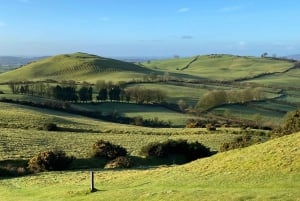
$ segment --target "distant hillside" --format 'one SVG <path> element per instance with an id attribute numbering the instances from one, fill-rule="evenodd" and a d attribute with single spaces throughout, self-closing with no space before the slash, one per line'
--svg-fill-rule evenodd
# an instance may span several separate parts
<path id="1" fill-rule="evenodd" d="M 24 57 L 6 56 L 0 56 L 0 73 L 3 72 L 5 72 L 13 69 L 14 68 L 18 67 L 22 65 L 24 65 L 30 62 L 38 60 L 47 57 Z"/>
<path id="2" fill-rule="evenodd" d="M 166 71 L 183 74 L 197 76 L 200 78 L 206 78 L 216 80 L 238 80 L 251 78 L 259 76 L 259 75 L 268 74 L 279 72 L 283 72 L 290 68 L 294 66 L 294 62 L 282 59 L 264 58 L 257 57 L 239 56 L 231 55 L 213 54 L 211 55 L 205 55 L 186 58 L 176 58 L 156 61 L 144 62 L 143 65 L 151 69 Z"/>
<path id="3" fill-rule="evenodd" d="M 43 80 L 47 79 L 62 80 L 93 81 L 98 79 L 119 80 L 130 80 L 134 78 L 141 78 L 146 73 L 151 71 L 139 66 L 132 63 L 101 57 L 94 55 L 83 53 L 75 53 L 73 54 L 67 54 L 59 55 L 43 59 L 29 63 L 29 64 L 15 70 L 1 74 L 0 77 L 1 82 L 13 80 Z"/>
<path id="4" fill-rule="evenodd" d="M 298 60 L 300 60 L 300 54 L 294 54 L 296 55 L 292 55 L 286 56 L 286 58 Z"/>

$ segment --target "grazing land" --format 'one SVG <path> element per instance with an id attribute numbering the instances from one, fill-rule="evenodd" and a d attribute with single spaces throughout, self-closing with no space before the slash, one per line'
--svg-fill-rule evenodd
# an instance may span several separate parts
<path id="1" fill-rule="evenodd" d="M 8 200 L 174 200 L 297 200 L 300 196 L 300 162 L 299 158 L 300 132 L 281 137 L 275 134 L 279 126 L 285 123 L 284 118 L 287 113 L 295 110 L 300 107 L 299 62 L 292 60 L 268 57 L 252 57 L 229 55 L 204 55 L 185 58 L 177 58 L 137 63 L 126 62 L 78 52 L 79 53 L 59 55 L 38 60 L 13 70 L 0 74 L 0 199 Z M 190 143 L 199 142 L 211 150 L 214 155 L 182 165 L 178 165 L 175 155 L 166 159 L 158 158 L 147 158 L 141 155 L 141 148 L 151 143 L 162 142 L 179 139 L 186 140 Z M 44 172 L 31 174 L 25 171 L 28 161 L 40 152 L 47 150 L 63 150 L 68 155 L 76 157 L 69 170 L 56 172 Z M 105 160 L 91 157 L 92 147 L 95 142 L 100 139 L 122 146 L 128 151 L 128 156 L 135 164 L 129 169 L 104 170 Z M 221 148 L 228 143 L 248 143 L 247 139 L 251 139 L 251 146 L 222 152 Z M 89 170 L 95 170 L 95 192 L 89 192 Z M 4 175 L 3 170 L 11 170 L 22 174 Z M 49 129 L 49 125 L 55 126 L 55 130 Z"/>
<path id="2" fill-rule="evenodd" d="M 205 159 L 201 159 L 185 165 L 169 167 L 163 167 L 152 169 L 140 169 L 116 171 L 110 170 L 95 171 L 95 186 L 98 190 L 93 193 L 89 193 L 89 171 L 83 171 L 57 172 L 41 173 L 37 175 L 4 180 L 0 180 L 0 197 L 6 200 L 37 200 L 41 199 L 46 200 L 163 200 L 167 199 L 178 200 L 195 200 L 199 199 L 206 200 L 243 200 L 247 199 L 256 200 L 297 200 L 300 195 L 299 191 L 300 185 L 300 169 L 299 156 L 300 132 L 292 135 L 286 136 L 261 144 L 242 149 L 234 150 L 215 155 Z"/>

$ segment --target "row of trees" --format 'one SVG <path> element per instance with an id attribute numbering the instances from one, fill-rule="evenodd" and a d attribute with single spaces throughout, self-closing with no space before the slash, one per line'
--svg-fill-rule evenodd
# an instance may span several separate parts
<path id="1" fill-rule="evenodd" d="M 141 87 L 132 87 L 124 89 L 124 84 L 114 85 L 112 82 L 98 81 L 94 87 L 86 82 L 81 85 L 77 85 L 76 83 L 62 83 L 55 86 L 48 83 L 37 82 L 27 83 L 16 83 L 12 82 L 8 84 L 14 94 L 25 94 L 35 96 L 40 96 L 44 97 L 53 98 L 57 100 L 73 102 L 82 101 L 82 102 L 93 101 L 94 99 L 93 94 L 95 88 L 98 92 L 95 98 L 98 101 L 118 101 L 134 102 L 138 104 L 160 103 L 166 100 L 166 94 L 162 91 L 158 89 L 148 89 Z M 80 86 L 78 90 L 77 88 Z"/>
<path id="2" fill-rule="evenodd" d="M 208 110 L 217 106 L 225 104 L 242 103 L 243 103 L 265 99 L 265 95 L 264 94 L 260 88 L 246 88 L 248 89 L 234 90 L 227 90 L 229 91 L 221 90 L 216 90 L 210 91 L 206 93 L 201 97 L 196 106 L 196 108 L 203 111 L 204 110 Z"/>

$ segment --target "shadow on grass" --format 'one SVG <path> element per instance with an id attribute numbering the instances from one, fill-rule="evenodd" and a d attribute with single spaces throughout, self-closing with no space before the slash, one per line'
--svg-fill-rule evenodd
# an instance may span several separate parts
<path id="1" fill-rule="evenodd" d="M 0 163 L 0 179 L 3 178 L 7 178 L 23 176 L 30 174 L 31 173 L 27 170 L 28 160 L 23 160 L 19 159 L 21 160 L 1 160 Z"/>

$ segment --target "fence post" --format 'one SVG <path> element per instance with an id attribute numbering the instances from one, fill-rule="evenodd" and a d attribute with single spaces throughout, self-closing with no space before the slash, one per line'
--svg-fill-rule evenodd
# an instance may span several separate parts
<path id="1" fill-rule="evenodd" d="M 94 184 L 94 172 L 92 171 L 90 171 L 90 192 L 94 192 L 95 191 Z"/>

